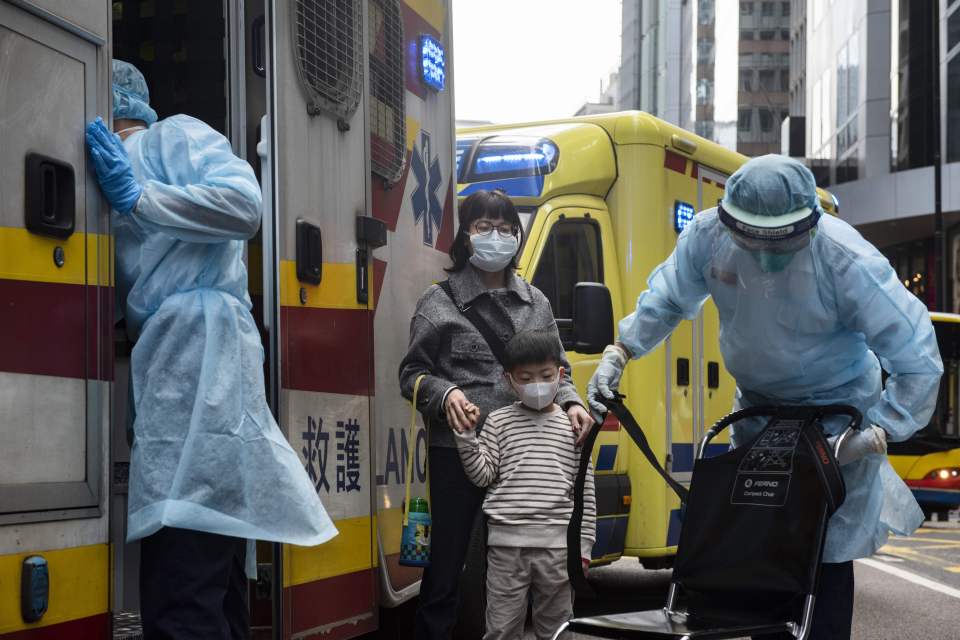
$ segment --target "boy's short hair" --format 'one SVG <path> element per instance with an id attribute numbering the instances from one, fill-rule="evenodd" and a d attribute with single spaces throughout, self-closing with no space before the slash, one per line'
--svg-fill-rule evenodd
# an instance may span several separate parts
<path id="1" fill-rule="evenodd" d="M 510 371 L 520 366 L 549 362 L 553 362 L 560 366 L 562 358 L 562 348 L 555 332 L 546 330 L 526 330 L 518 332 L 505 346 L 506 371 Z"/>

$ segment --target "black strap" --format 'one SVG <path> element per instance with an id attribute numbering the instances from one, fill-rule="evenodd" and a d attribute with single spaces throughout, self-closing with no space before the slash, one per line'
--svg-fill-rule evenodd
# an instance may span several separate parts
<path id="1" fill-rule="evenodd" d="M 446 294 L 467 320 L 474 326 L 484 339 L 501 366 L 506 370 L 506 347 L 505 343 L 490 326 L 475 307 L 471 305 L 464 307 L 460 306 L 454 297 L 452 288 L 448 279 L 437 284 Z"/>
<path id="2" fill-rule="evenodd" d="M 581 561 L 581 538 L 584 502 L 584 495 L 585 481 L 592 450 L 601 428 L 600 422 L 596 422 L 591 428 L 581 447 L 581 454 L 573 494 L 574 502 L 573 509 L 567 531 L 567 573 L 575 594 L 579 597 L 595 598 L 596 593 L 585 577 Z"/>
<path id="3" fill-rule="evenodd" d="M 600 398 L 611 413 L 617 417 L 623 427 L 651 465 L 677 495 L 684 504 L 688 501 L 689 490 L 674 479 L 669 474 L 663 467 L 652 450 L 643 431 L 625 405 L 621 401 Z"/>

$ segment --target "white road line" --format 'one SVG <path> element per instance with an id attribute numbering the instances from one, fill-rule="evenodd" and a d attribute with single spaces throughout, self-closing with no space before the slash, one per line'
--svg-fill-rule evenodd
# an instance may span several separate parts
<path id="1" fill-rule="evenodd" d="M 868 558 L 856 560 L 858 562 L 871 567 L 940 593 L 956 598 L 960 599 L 960 589 L 953 588 L 935 581 L 898 567 L 891 566 L 881 561 Z"/>

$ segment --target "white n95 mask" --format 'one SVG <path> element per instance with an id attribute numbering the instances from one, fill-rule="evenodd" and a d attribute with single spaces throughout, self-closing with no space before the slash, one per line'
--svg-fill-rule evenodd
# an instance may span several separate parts
<path id="1" fill-rule="evenodd" d="M 497 272 L 505 269 L 517 252 L 519 245 L 518 237 L 511 235 L 503 236 L 497 230 L 485 235 L 477 234 L 469 235 L 473 253 L 469 259 L 471 264 L 477 268 L 489 272 Z"/>
<path id="2" fill-rule="evenodd" d="M 552 382 L 535 382 L 523 384 L 519 384 L 510 376 L 511 381 L 523 404 L 530 408 L 538 411 L 544 409 L 554 402 L 558 392 L 560 380 L 559 373 Z"/>

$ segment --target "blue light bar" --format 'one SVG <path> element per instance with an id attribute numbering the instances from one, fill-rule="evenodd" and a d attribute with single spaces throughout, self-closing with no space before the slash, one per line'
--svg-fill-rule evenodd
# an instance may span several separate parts
<path id="1" fill-rule="evenodd" d="M 677 233 L 682 232 L 685 227 L 692 221 L 696 212 L 693 206 L 687 203 L 680 201 L 676 201 L 674 209 L 674 226 Z"/>
<path id="2" fill-rule="evenodd" d="M 421 79 L 425 85 L 437 91 L 443 91 L 445 84 L 445 52 L 442 44 L 435 38 L 428 34 L 421 34 L 419 42 L 420 48 L 420 71 Z"/>
<path id="3" fill-rule="evenodd" d="M 559 150 L 554 143 L 546 139 L 530 137 L 495 137 L 480 143 L 472 162 L 471 177 L 477 179 L 504 178 L 548 174 L 555 168 Z"/>

